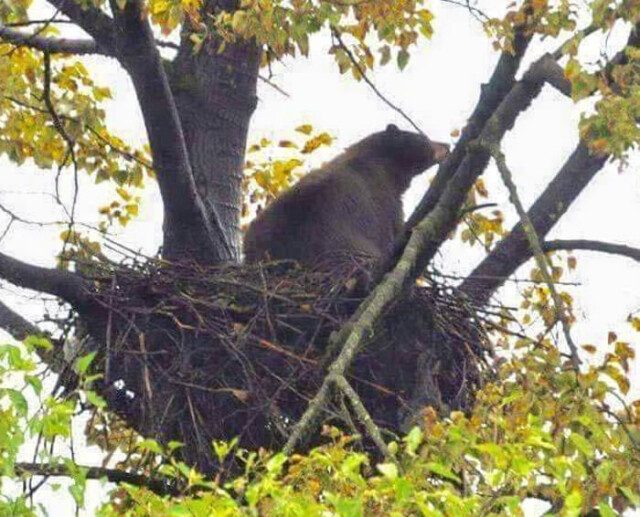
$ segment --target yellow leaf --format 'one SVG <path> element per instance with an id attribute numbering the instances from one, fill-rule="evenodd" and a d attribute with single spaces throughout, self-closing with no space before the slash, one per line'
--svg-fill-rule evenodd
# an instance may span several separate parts
<path id="1" fill-rule="evenodd" d="M 298 132 L 308 135 L 313 131 L 313 126 L 310 124 L 304 124 L 294 129 Z"/>

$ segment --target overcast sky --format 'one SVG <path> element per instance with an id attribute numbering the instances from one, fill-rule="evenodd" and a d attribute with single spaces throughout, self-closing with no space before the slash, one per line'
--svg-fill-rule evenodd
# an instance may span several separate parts
<path id="1" fill-rule="evenodd" d="M 392 65 L 375 72 L 371 77 L 388 98 L 403 108 L 432 139 L 453 142 L 450 132 L 462 128 L 478 97 L 480 84 L 487 80 L 498 57 L 478 22 L 461 9 L 441 2 L 429 3 L 436 15 L 434 38 L 414 51 L 409 66 L 401 73 Z M 259 104 L 251 125 L 250 141 L 264 136 L 277 138 L 290 135 L 295 126 L 307 122 L 338 137 L 336 145 L 317 159 L 326 159 L 365 135 L 382 129 L 391 122 L 408 129 L 407 123 L 384 105 L 366 85 L 340 75 L 327 51 L 329 40 L 325 34 L 313 39 L 310 59 L 289 60 L 275 67 L 273 80 L 290 94 L 288 98 L 261 82 L 259 86 Z M 524 203 L 530 205 L 566 159 L 577 143 L 577 122 L 583 106 L 577 106 L 547 86 L 504 141 L 504 149 Z M 580 284 L 573 289 L 579 321 L 571 331 L 577 343 L 592 343 L 605 349 L 608 330 L 615 330 L 619 336 L 636 343 L 640 342 L 625 322 L 629 313 L 640 309 L 640 264 L 624 258 L 578 252 L 578 271 L 566 279 Z M 640 247 L 640 172 L 635 158 L 628 169 L 620 174 L 614 164 L 600 172 L 551 234 L 550 238 L 592 238 Z M 0 187 L 0 202 L 31 219 L 58 220 L 62 213 L 43 192 L 51 192 L 53 173 L 36 170 L 28 165 L 18 169 L 2 159 L 3 177 Z M 110 86 L 116 95 L 107 107 L 108 119 L 113 130 L 132 144 L 145 142 L 145 132 L 132 88 L 125 74 L 108 58 L 86 59 L 97 82 Z M 14 225 L 0 246 L 1 251 L 36 264 L 53 265 L 53 258 L 60 245 L 58 230 Z M 145 192 L 141 216 L 121 234 L 124 242 L 153 254 L 161 242 L 161 205 L 156 186 L 151 184 Z M 464 275 L 484 256 L 481 249 L 450 243 L 436 261 L 443 272 Z M 86 222 L 97 222 L 97 206 L 110 198 L 111 190 L 81 182 L 79 214 Z M 509 216 L 506 228 L 517 220 L 492 166 L 485 176 L 493 200 Z M 2 298 L 24 313 L 36 318 L 42 307 L 39 302 L 16 295 L 12 288 Z M 407 214 L 425 192 L 429 174 L 415 180 L 405 199 Z M 632 378 L 632 394 L 640 395 L 640 362 L 636 362 Z M 525 65 L 545 51 L 558 46 L 554 44 L 534 45 Z M 625 35 L 622 31 L 610 39 L 604 51 L 615 52 Z M 514 301 L 515 283 L 509 283 L 502 293 L 505 304 Z M 585 53 L 595 55 L 603 49 L 600 41 L 587 47 Z M 60 512 L 70 502 L 56 497 Z M 515 276 L 526 277 L 530 268 L 528 264 Z"/>

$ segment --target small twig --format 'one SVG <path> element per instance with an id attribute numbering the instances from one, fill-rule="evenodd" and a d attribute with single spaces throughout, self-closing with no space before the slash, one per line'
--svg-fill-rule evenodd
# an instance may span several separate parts
<path id="1" fill-rule="evenodd" d="M 478 144 L 482 146 L 490 153 L 494 159 L 503 181 L 509 192 L 510 200 L 516 209 L 522 223 L 528 242 L 534 253 L 534 257 L 552 297 L 555 308 L 556 317 L 560 320 L 565 338 L 571 352 L 571 360 L 574 367 L 578 372 L 581 364 L 578 350 L 572 338 L 565 305 L 556 288 L 550 271 L 548 263 L 536 231 L 519 197 L 511 172 L 506 163 L 506 159 L 498 144 L 487 142 L 482 142 Z"/>
<path id="2" fill-rule="evenodd" d="M 286 92 L 286 91 L 266 77 L 259 73 L 258 78 L 258 79 L 262 81 L 269 86 L 287 98 L 290 98 L 290 94 Z"/>
<path id="3" fill-rule="evenodd" d="M 479 22 L 483 24 L 491 18 L 479 8 L 471 4 L 470 0 L 439 0 L 441 1 L 468 10 L 471 15 Z"/>
<path id="4" fill-rule="evenodd" d="M 640 262 L 640 248 L 636 248 L 624 245 L 609 243 L 593 240 L 553 240 L 542 243 L 542 247 L 545 251 L 562 250 L 578 250 L 599 252 L 627 257 L 633 260 Z"/>
<path id="5" fill-rule="evenodd" d="M 0 25 L 0 41 L 13 45 L 11 49 L 3 57 L 11 55 L 18 47 L 28 47 L 45 52 L 67 54 L 83 55 L 90 54 L 100 54 L 100 49 L 92 39 L 78 39 L 56 38 L 39 36 L 46 26 L 40 28 L 33 34 L 28 34 L 19 30 L 6 25 Z"/>
<path id="6" fill-rule="evenodd" d="M 4 23 L 4 26 L 9 27 L 25 27 L 33 25 L 47 24 L 76 24 L 73 21 L 64 19 L 36 19 L 32 20 L 28 20 L 16 22 Z"/>
<path id="7" fill-rule="evenodd" d="M 402 117 L 417 131 L 421 134 L 426 136 L 422 130 L 414 121 L 414 120 L 399 107 L 388 99 L 377 87 L 368 76 L 349 48 L 344 42 L 339 31 L 333 26 L 331 30 L 339 45 L 346 54 L 365 82 L 380 99 L 388 106 Z"/>
<path id="8" fill-rule="evenodd" d="M 44 32 L 55 19 L 60 12 L 60 8 L 58 7 L 50 18 L 43 23 L 42 27 L 40 27 L 32 34 L 27 36 L 27 40 L 22 42 L 25 44 L 34 39 L 39 37 L 42 32 Z M 21 45 L 16 45 L 1 57 L 8 57 L 12 55 Z"/>
<path id="9" fill-rule="evenodd" d="M 74 170 L 74 191 L 71 210 L 69 214 L 70 219 L 68 225 L 69 229 L 68 236 L 64 244 L 63 251 L 68 243 L 74 223 L 75 215 L 75 211 L 77 204 L 79 186 L 78 173 L 78 166 L 74 148 L 75 144 L 74 140 L 70 137 L 56 111 L 51 98 L 51 60 L 49 52 L 44 52 L 43 56 L 44 60 L 44 73 L 43 100 L 52 119 L 56 130 L 67 144 L 68 150 L 67 154 L 59 166 L 56 181 L 56 189 L 61 171 L 70 157 Z"/>

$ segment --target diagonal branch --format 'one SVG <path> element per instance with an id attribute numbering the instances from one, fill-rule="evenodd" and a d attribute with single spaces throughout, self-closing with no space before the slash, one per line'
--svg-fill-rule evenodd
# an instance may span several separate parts
<path id="1" fill-rule="evenodd" d="M 543 240 L 555 224 L 568 209 L 572 203 L 607 161 L 608 156 L 591 154 L 586 144 L 580 142 L 558 173 L 531 207 L 527 214 L 537 235 Z M 494 292 L 525 262 L 532 256 L 522 223 L 518 223 L 506 237 L 500 241 L 494 249 L 473 271 L 459 288 L 477 303 L 486 303 Z"/>
<path id="2" fill-rule="evenodd" d="M 415 266 L 422 270 L 436 254 L 438 249 L 458 222 L 460 211 L 466 199 L 467 193 L 485 169 L 490 159 L 490 153 L 483 147 L 471 143 L 466 146 L 466 154 L 452 178 L 448 181 L 437 202 L 428 213 L 439 211 L 435 218 L 443 218 L 441 226 L 447 233 L 440 233 L 430 236 L 429 242 L 421 251 Z M 539 94 L 548 77 L 552 74 L 554 84 L 565 92 L 570 84 L 565 80 L 564 84 L 558 84 L 556 70 L 560 67 L 549 54 L 543 56 L 530 67 L 521 80 L 517 82 L 488 119 L 478 137 L 478 141 L 498 144 L 515 123 L 519 115 L 529 107 L 531 103 Z"/>
<path id="3" fill-rule="evenodd" d="M 232 258 L 231 249 L 219 224 L 211 224 L 197 191 L 188 155 L 182 127 L 174 100 L 152 31 L 140 0 L 129 0 L 124 9 L 120 9 L 114 0 L 111 4 L 117 29 L 117 47 L 119 60 L 131 77 L 144 119 L 165 211 L 164 232 L 164 254 L 166 258 L 173 259 L 188 256 L 207 262 L 220 262 Z"/>
<path id="4" fill-rule="evenodd" d="M 90 54 L 105 54 L 105 51 L 96 44 L 94 40 L 90 39 L 76 39 L 45 37 L 33 34 L 29 34 L 12 28 L 0 25 L 0 40 L 18 46 L 25 46 L 49 53 L 60 53 L 81 55 Z"/>
<path id="5" fill-rule="evenodd" d="M 516 84 L 515 77 L 531 39 L 523 30 L 518 30 L 515 35 L 513 45 L 513 53 L 503 52 L 488 82 L 481 87 L 481 93 L 475 108 L 455 147 L 447 158 L 441 165 L 429 189 L 407 222 L 406 228 L 410 229 L 423 219 L 428 212 L 434 208 L 441 196 L 447 183 L 457 171 L 466 155 L 468 144 L 477 138 L 488 120 L 510 92 Z"/>
<path id="6" fill-rule="evenodd" d="M 503 181 L 509 192 L 509 197 L 519 216 L 526 237 L 539 269 L 551 295 L 555 309 L 556 317 L 560 322 L 566 341 L 571 353 L 571 358 L 574 369 L 578 372 L 581 364 L 578 350 L 571 336 L 566 307 L 555 286 L 550 270 L 548 260 L 543 251 L 540 240 L 522 204 L 511 172 L 507 165 L 505 157 L 498 145 L 490 145 L 489 150 L 495 161 Z"/>
<path id="7" fill-rule="evenodd" d="M 627 257 L 633 260 L 640 262 L 640 248 L 636 248 L 624 245 L 592 240 L 554 240 L 541 243 L 545 252 L 561 250 L 574 251 L 579 250 L 599 252 Z"/>

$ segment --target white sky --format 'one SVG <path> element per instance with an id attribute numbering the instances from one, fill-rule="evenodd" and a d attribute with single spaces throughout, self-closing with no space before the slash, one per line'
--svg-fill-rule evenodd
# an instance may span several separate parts
<path id="1" fill-rule="evenodd" d="M 413 53 L 409 66 L 401 73 L 391 65 L 371 75 L 378 87 L 394 102 L 402 107 L 433 140 L 451 141 L 450 132 L 462 128 L 477 99 L 480 84 L 488 79 L 497 58 L 479 24 L 461 9 L 439 2 L 429 3 L 436 15 L 434 38 Z M 365 84 L 337 74 L 337 68 L 326 52 L 328 38 L 323 34 L 313 39 L 310 59 L 287 60 L 284 66 L 276 66 L 274 81 L 291 95 L 288 99 L 260 81 L 258 107 L 251 125 L 250 140 L 290 135 L 294 127 L 306 121 L 337 136 L 337 146 L 323 155 L 324 159 L 362 137 L 393 122 L 408 129 L 407 123 L 384 105 Z M 504 141 L 504 148 L 525 206 L 532 203 L 576 145 L 580 108 L 547 86 Z M 640 310 L 640 264 L 628 259 L 578 251 L 578 271 L 566 279 L 580 283 L 573 291 L 580 320 L 571 331 L 577 344 L 592 343 L 605 350 L 608 330 L 615 330 L 621 338 L 640 343 L 624 321 L 630 312 Z M 619 173 L 614 165 L 600 172 L 549 236 L 553 238 L 592 238 L 640 247 L 640 162 L 635 158 L 626 172 Z M 54 220 L 62 216 L 49 198 L 33 192 L 51 192 L 52 174 L 27 166 L 18 169 L 1 159 L 4 174 L 0 187 L 0 202 L 31 219 Z M 146 138 L 131 84 L 112 59 L 102 58 L 87 59 L 96 82 L 110 86 L 116 95 L 107 112 L 112 129 L 131 143 L 142 143 Z M 1 251 L 36 264 L 53 265 L 53 256 L 59 248 L 58 230 L 15 225 L 0 246 Z M 130 245 L 153 254 L 160 242 L 162 213 L 157 188 L 152 184 L 146 191 L 141 216 L 126 229 L 121 238 Z M 438 264 L 445 273 L 465 274 L 484 256 L 481 248 L 449 243 L 438 258 Z M 79 214 L 85 221 L 97 223 L 96 206 L 110 198 L 111 190 L 92 186 L 90 181 L 82 181 Z M 507 229 L 516 219 L 495 171 L 491 166 L 485 176 L 492 198 L 508 216 Z M 36 317 L 42 309 L 38 302 L 9 295 L 3 298 L 26 314 Z M 428 175 L 418 178 L 406 195 L 407 214 L 425 192 Z M 73 507 L 67 497 L 50 498 L 46 490 L 37 496 L 43 501 L 56 501 L 55 515 L 73 514 Z M 631 378 L 634 397 L 640 395 L 640 361 L 636 361 Z M 534 45 L 526 64 L 558 44 Z M 502 291 L 504 303 L 512 302 L 515 286 L 511 283 Z M 616 51 L 620 37 L 611 37 L 607 51 Z M 530 264 L 516 276 L 526 278 Z M 92 500 L 101 491 L 94 484 Z M 597 43 L 587 53 L 601 51 Z"/>

